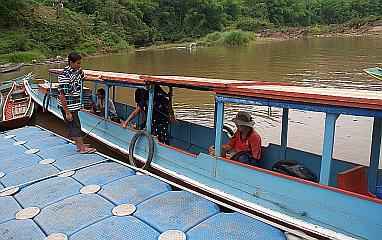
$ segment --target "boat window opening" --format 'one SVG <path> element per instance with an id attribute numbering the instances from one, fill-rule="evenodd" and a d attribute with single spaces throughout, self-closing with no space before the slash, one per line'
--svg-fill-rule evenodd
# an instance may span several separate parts
<path id="1" fill-rule="evenodd" d="M 136 104 L 134 101 L 134 93 L 135 89 L 127 87 L 119 86 L 109 86 L 109 99 L 112 99 L 117 115 L 116 117 L 107 116 L 112 119 L 111 120 L 116 122 L 121 123 L 126 120 L 132 111 L 134 111 Z M 93 92 L 88 88 L 90 90 L 90 94 L 86 94 L 84 90 L 84 95 L 85 99 L 88 95 L 89 103 L 91 98 L 93 98 L 95 103 L 97 100 L 97 96 L 96 96 L 98 89 L 102 88 L 106 90 L 106 84 L 99 83 L 95 85 L 93 82 Z M 136 128 L 142 120 L 142 114 L 137 118 L 133 119 L 131 126 L 134 128 Z M 90 83 L 85 83 L 85 86 L 90 86 Z M 92 108 L 90 105 L 90 109 Z"/>

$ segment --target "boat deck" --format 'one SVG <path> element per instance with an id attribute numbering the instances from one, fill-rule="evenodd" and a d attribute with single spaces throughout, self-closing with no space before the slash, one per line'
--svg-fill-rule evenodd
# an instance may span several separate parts
<path id="1" fill-rule="evenodd" d="M 138 172 L 121 163 L 100 154 L 78 154 L 76 147 L 65 139 L 39 127 L 26 127 L 0 134 L 0 239 L 65 239 L 162 239 L 194 239 L 285 239 L 284 233 L 276 228 L 257 220 L 236 212 L 222 212 L 217 204 L 189 192 L 175 189 L 167 183 L 155 177 Z"/>

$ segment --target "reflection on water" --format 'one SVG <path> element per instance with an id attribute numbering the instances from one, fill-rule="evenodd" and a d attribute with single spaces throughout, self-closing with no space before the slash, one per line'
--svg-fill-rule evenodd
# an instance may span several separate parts
<path id="1" fill-rule="evenodd" d="M 381 82 L 373 79 L 365 74 L 362 69 L 382 65 L 382 36 L 364 36 L 362 37 L 345 37 L 298 39 L 286 41 L 272 42 L 242 47 L 218 47 L 198 48 L 192 51 L 185 49 L 175 49 L 148 51 L 142 51 L 125 54 L 87 58 L 83 64 L 86 69 L 160 75 L 174 75 L 255 81 L 280 82 L 300 84 L 305 86 L 362 89 L 381 91 Z M 334 156 L 349 161 L 357 161 L 368 165 L 369 147 L 371 139 L 372 119 L 368 119 L 349 116 L 341 116 L 337 122 L 335 147 Z M 320 154 L 324 124 L 324 114 L 299 111 L 290 111 L 289 146 Z M 183 89 L 175 89 L 174 96 L 174 107 L 178 118 L 209 126 L 213 126 L 214 104 L 213 99 L 214 95 L 210 93 Z M 255 128 L 261 135 L 263 139 L 263 145 L 280 142 L 281 110 L 276 108 L 249 106 L 242 106 L 227 104 L 225 109 L 227 123 L 236 115 L 237 111 L 244 110 L 250 111 L 255 118 L 256 123 Z M 117 89 L 116 100 L 133 104 L 133 90 L 123 89 Z M 40 66 L 24 68 L 23 72 L 34 71 L 40 78 L 47 78 L 47 70 L 52 67 L 61 67 L 60 66 Z"/>

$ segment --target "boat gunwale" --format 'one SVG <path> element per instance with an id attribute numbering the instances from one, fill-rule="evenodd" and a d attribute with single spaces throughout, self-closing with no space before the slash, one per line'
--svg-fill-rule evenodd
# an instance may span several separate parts
<path id="1" fill-rule="evenodd" d="M 227 162 L 244 167 L 245 167 L 265 173 L 295 181 L 313 186 L 318 187 L 329 190 L 344 194 L 351 196 L 360 198 L 382 204 L 382 199 L 374 198 L 360 194 L 333 187 L 310 181 L 291 176 L 266 169 L 249 165 L 225 158 L 221 157 L 217 157 L 217 159 L 223 161 Z"/>

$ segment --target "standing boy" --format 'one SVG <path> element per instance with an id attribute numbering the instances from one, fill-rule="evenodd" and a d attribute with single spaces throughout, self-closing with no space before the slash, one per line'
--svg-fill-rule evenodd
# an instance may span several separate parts
<path id="1" fill-rule="evenodd" d="M 85 145 L 83 141 L 81 129 L 81 125 L 78 113 L 81 109 L 80 96 L 81 89 L 83 80 L 85 77 L 84 73 L 81 68 L 82 61 L 82 57 L 79 53 L 75 52 L 71 52 L 68 56 L 68 66 L 66 66 L 62 72 L 58 77 L 59 85 L 59 90 L 60 94 L 58 100 L 58 102 L 68 129 L 68 137 L 73 139 L 75 141 L 78 151 L 83 154 L 88 153 L 92 153 L 96 152 L 96 148 L 91 148 Z"/>

